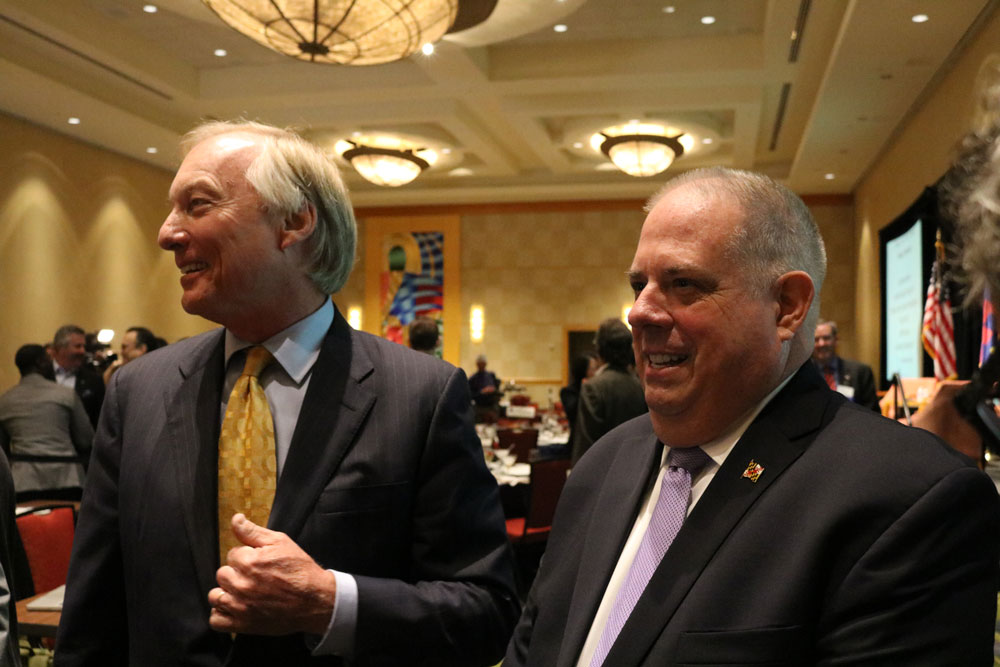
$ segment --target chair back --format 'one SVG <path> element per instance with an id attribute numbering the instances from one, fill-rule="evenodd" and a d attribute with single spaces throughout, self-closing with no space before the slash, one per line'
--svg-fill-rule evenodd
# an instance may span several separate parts
<path id="1" fill-rule="evenodd" d="M 526 532 L 533 528 L 545 528 L 551 526 L 558 501 L 567 478 L 567 472 L 570 466 L 570 459 L 563 458 L 534 461 L 531 465 L 531 486 L 528 511 L 524 526 Z"/>
<path id="2" fill-rule="evenodd" d="M 514 428 L 510 429 L 498 429 L 497 433 L 498 449 L 511 449 L 516 458 L 516 462 L 528 462 L 531 450 L 536 447 L 539 433 L 537 429 L 529 429 Z"/>
<path id="3" fill-rule="evenodd" d="M 66 583 L 66 581 L 75 529 L 75 511 L 73 506 L 67 505 L 58 506 L 42 506 L 34 508 L 16 518 L 18 530 L 25 552 L 35 594 L 46 592 Z M 17 593 L 22 597 L 21 591 Z"/>

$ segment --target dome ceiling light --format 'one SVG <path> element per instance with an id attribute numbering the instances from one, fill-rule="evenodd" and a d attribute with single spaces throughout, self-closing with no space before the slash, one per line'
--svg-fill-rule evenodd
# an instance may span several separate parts
<path id="1" fill-rule="evenodd" d="M 606 128 L 591 137 L 591 146 L 605 155 L 623 172 L 636 177 L 649 177 L 663 172 L 678 158 L 695 148 L 695 137 L 683 130 L 655 122 L 634 120 L 621 125 Z"/>
<path id="2" fill-rule="evenodd" d="M 308 62 L 356 65 L 374 65 L 403 59 L 421 49 L 424 44 L 436 42 L 452 28 L 461 29 L 486 19 L 497 0 L 462 0 L 462 9 L 459 0 L 201 0 L 231 27 L 272 50 Z"/>
<path id="3" fill-rule="evenodd" d="M 412 182 L 425 170 L 437 164 L 443 145 L 439 142 L 432 140 L 425 141 L 419 137 L 388 132 L 356 132 L 351 133 L 351 137 L 337 140 L 334 145 L 333 151 L 349 164 L 366 180 L 379 186 L 396 187 Z"/>

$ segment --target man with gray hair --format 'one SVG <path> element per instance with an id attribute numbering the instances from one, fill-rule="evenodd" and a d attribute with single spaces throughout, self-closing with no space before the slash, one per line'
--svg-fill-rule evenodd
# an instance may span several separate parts
<path id="1" fill-rule="evenodd" d="M 172 208 L 159 232 L 159 246 L 172 253 L 181 275 L 182 308 L 225 327 L 180 342 L 129 363 L 113 376 L 94 446 L 89 482 L 80 512 L 56 652 L 58 665 L 382 665 L 393 664 L 492 665 L 500 658 L 517 614 L 510 556 L 496 484 L 486 468 L 473 426 L 467 380 L 460 368 L 351 328 L 328 297 L 346 281 L 355 257 L 356 227 L 348 196 L 332 159 L 294 133 L 259 124 L 215 122 L 199 127 L 186 136 L 184 158 L 168 194 Z"/>
<path id="2" fill-rule="evenodd" d="M 651 202 L 629 274 L 636 299 L 630 315 L 637 368 L 650 412 L 621 425 L 596 443 L 573 471 L 562 493 L 544 558 L 503 665 L 615 666 L 701 664 L 988 664 L 992 659 L 1000 535 L 1000 502 L 991 480 L 934 436 L 880 417 L 830 390 L 809 359 L 826 261 L 822 241 L 807 208 L 798 197 L 763 175 L 717 168 L 689 172 L 670 182 Z"/>

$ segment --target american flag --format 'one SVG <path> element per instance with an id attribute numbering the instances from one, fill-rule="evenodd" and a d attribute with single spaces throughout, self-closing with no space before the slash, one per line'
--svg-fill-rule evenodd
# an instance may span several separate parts
<path id="1" fill-rule="evenodd" d="M 946 287 L 943 282 L 941 264 L 939 260 L 935 260 L 933 267 L 925 305 L 922 333 L 923 347 L 934 360 L 935 379 L 942 380 L 956 377 L 954 329 L 950 302 Z"/>

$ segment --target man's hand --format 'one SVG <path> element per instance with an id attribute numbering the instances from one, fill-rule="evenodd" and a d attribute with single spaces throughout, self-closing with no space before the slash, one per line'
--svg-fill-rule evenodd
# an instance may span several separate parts
<path id="1" fill-rule="evenodd" d="M 322 568 L 286 535 L 257 525 L 238 513 L 233 516 L 231 524 L 234 535 L 246 546 L 230 549 L 226 563 L 217 572 L 218 587 L 209 592 L 208 599 L 211 606 L 210 625 L 215 631 L 270 635 L 281 635 L 296 632 L 304 632 L 322 636 L 326 633 L 333 611 L 336 592 L 336 580 L 333 573 Z"/>

